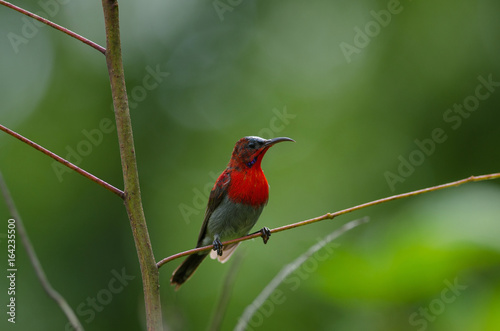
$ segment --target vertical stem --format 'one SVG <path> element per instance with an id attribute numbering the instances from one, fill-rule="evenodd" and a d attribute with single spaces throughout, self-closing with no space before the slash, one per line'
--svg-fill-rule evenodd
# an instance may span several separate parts
<path id="1" fill-rule="evenodd" d="M 243 254 L 239 250 L 234 258 L 225 278 L 222 290 L 221 291 L 219 301 L 213 312 L 211 324 L 207 330 L 210 331 L 217 331 L 221 329 L 222 323 L 229 304 L 234 283 L 236 279 L 236 275 L 241 263 L 243 258 Z"/>
<path id="2" fill-rule="evenodd" d="M 124 181 L 125 204 L 132 230 L 141 269 L 146 312 L 147 330 L 162 330 L 162 323 L 161 306 L 159 288 L 159 272 L 155 262 L 142 205 L 139 182 L 130 115 L 126 90 L 122 60 L 119 27 L 118 0 L 102 0 L 105 23 L 107 45 L 106 58 L 111 85 L 121 159 Z"/>

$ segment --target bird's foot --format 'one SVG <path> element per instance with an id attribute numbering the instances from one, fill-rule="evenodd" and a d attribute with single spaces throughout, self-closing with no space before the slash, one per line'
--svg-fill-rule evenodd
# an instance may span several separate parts
<path id="1" fill-rule="evenodd" d="M 217 237 L 213 242 L 213 250 L 216 251 L 219 256 L 222 256 L 223 252 L 223 246 L 221 242 Z"/>
<path id="2" fill-rule="evenodd" d="M 268 244 L 267 243 L 271 235 L 271 232 L 269 228 L 268 227 L 264 227 L 259 231 L 261 234 L 261 236 L 263 240 L 264 244 Z"/>

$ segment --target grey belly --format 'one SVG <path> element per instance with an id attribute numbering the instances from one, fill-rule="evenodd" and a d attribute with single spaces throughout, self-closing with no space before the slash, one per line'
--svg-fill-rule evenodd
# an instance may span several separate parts
<path id="1" fill-rule="evenodd" d="M 213 212 L 208 223 L 207 234 L 213 240 L 216 235 L 218 236 L 221 241 L 231 240 L 248 234 L 257 221 L 262 211 L 264 206 L 257 208 L 248 205 L 240 204 L 236 204 L 230 201 L 228 197 L 226 196 L 219 206 Z"/>

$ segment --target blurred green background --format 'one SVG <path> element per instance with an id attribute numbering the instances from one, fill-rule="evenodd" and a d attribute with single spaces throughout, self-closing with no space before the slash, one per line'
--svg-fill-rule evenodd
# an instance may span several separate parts
<path id="1" fill-rule="evenodd" d="M 296 140 L 296 144 L 280 144 L 269 152 L 262 165 L 271 186 L 269 203 L 257 226 L 276 227 L 399 193 L 500 170 L 500 2 L 494 0 L 425 2 L 421 1 L 163 1 L 120 1 L 123 53 L 145 212 L 156 260 L 195 246 L 209 189 L 227 163 L 234 143 L 244 135 L 287 136 Z M 274 235 L 265 247 L 260 239 L 246 242 L 238 249 L 243 256 L 221 329 L 232 330 L 244 310 L 279 271 L 324 236 L 351 220 L 368 215 L 372 221 L 345 234 L 321 253 L 329 258 L 304 265 L 278 288 L 279 300 L 268 301 L 252 320 L 249 330 L 496 330 L 500 329 L 500 180 L 472 184 L 384 204 L 331 220 Z M 49 280 L 75 310 L 86 330 L 144 330 L 143 298 L 138 261 L 126 213 L 119 198 L 76 173 L 63 171 L 49 158 L 4 133 L 0 133 L 0 166 Z M 0 6 L 0 122 L 120 188 L 123 184 L 105 58 L 99 52 L 50 28 L 37 26 L 19 13 Z M 222 265 L 208 259 L 178 293 L 168 283 L 179 259 L 160 269 L 162 303 L 166 330 L 202 330 L 207 328 L 232 262 Z M 6 322 L 7 277 L 0 277 L 1 330 L 64 330 L 67 322 L 59 308 L 43 293 L 18 237 L 17 250 L 16 325 Z M 104 46 L 105 39 L 100 1 L 43 1 L 15 2 Z M 7 275 L 7 209 L 2 201 L 0 239 L 3 274 Z"/>

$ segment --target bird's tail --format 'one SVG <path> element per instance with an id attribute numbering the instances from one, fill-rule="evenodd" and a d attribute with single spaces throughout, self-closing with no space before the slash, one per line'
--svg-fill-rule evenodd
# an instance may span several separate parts
<path id="1" fill-rule="evenodd" d="M 202 251 L 202 253 L 189 255 L 187 259 L 183 261 L 183 263 L 174 271 L 170 280 L 171 285 L 176 285 L 176 290 L 178 290 L 181 285 L 189 279 L 203 260 L 207 257 L 208 253 L 204 253 L 204 255 Z"/>
<path id="2" fill-rule="evenodd" d="M 232 255 L 237 247 L 239 246 L 240 242 L 237 243 L 229 244 L 223 247 L 223 251 L 221 256 L 217 255 L 217 251 L 212 250 L 210 253 L 210 257 L 213 259 L 217 259 L 219 262 L 224 263 L 228 261 L 228 260 Z"/>

